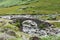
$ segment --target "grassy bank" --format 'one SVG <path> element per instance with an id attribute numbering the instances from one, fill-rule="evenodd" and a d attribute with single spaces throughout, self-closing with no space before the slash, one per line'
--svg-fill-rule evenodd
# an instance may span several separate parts
<path id="1" fill-rule="evenodd" d="M 5 0 L 7 1 L 0 2 L 0 7 L 1 5 L 0 10 L 0 15 L 7 14 L 57 14 L 55 13 L 59 14 L 60 12 L 60 0 L 44 0 L 32 1 L 33 0 L 29 1 L 23 1 L 23 2 L 20 0 L 15 1 L 17 0 L 11 0 L 13 1 Z"/>

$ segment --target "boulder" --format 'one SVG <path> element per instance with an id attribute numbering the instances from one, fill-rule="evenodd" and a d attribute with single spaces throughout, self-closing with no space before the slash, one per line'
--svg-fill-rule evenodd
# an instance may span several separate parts
<path id="1" fill-rule="evenodd" d="M 9 34 L 3 33 L 1 34 L 0 35 L 0 40 L 4 40 L 11 39 L 15 39 L 16 37 L 8 35 Z"/>
<path id="2" fill-rule="evenodd" d="M 9 29 L 6 33 L 11 36 L 16 36 L 16 33 L 14 31 L 10 30 Z"/>
<path id="3" fill-rule="evenodd" d="M 31 37 L 30 40 L 40 40 L 40 38 L 39 38 L 35 36 L 36 37 Z"/>

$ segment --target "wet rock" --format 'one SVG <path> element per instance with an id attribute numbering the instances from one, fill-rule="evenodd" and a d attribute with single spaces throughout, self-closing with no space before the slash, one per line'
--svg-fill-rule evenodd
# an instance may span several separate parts
<path id="1" fill-rule="evenodd" d="M 48 36 L 49 35 L 57 35 L 53 32 L 49 32 Z"/>
<path id="2" fill-rule="evenodd" d="M 31 37 L 30 40 L 40 40 L 40 38 L 39 38 L 35 36 L 36 37 Z"/>
<path id="3" fill-rule="evenodd" d="M 10 30 L 9 29 L 6 33 L 9 35 L 14 36 L 16 36 L 16 33 L 14 31 Z"/>
<path id="4" fill-rule="evenodd" d="M 5 39 L 1 37 L 0 40 L 5 40 Z"/>
<path id="5" fill-rule="evenodd" d="M 60 29 L 58 28 L 52 28 L 50 27 L 45 29 L 48 35 L 55 35 L 60 33 Z"/>
<path id="6" fill-rule="evenodd" d="M 39 32 L 40 36 L 44 36 L 47 35 L 46 31 L 44 30 L 40 30 Z"/>
<path id="7" fill-rule="evenodd" d="M 0 32 L 5 33 L 12 36 L 16 36 L 16 33 L 12 30 L 8 28 L 3 28 L 5 29 L 0 29 Z"/>
<path id="8" fill-rule="evenodd" d="M 59 28 L 55 28 L 53 29 L 55 33 L 55 34 L 59 34 L 60 33 L 60 29 Z"/>
<path id="9" fill-rule="evenodd" d="M 16 37 L 8 35 L 9 34 L 3 33 L 1 34 L 0 35 L 0 40 L 4 40 L 11 39 L 15 39 Z"/>

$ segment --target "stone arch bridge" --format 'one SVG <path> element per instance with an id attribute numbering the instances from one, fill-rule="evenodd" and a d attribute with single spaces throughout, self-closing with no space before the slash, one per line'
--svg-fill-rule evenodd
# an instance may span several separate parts
<path id="1" fill-rule="evenodd" d="M 32 18 L 20 17 L 15 18 L 17 17 L 11 19 L 15 20 L 13 21 L 19 20 L 20 24 L 20 26 L 23 26 L 22 23 L 27 20 L 28 24 L 29 22 L 28 20 L 32 21 L 32 25 L 33 24 L 38 26 L 37 27 L 41 25 L 39 24 L 43 24 L 42 23 L 49 27 L 50 25 L 51 27 L 51 24 L 47 22 L 42 21 L 35 18 Z M 35 23 L 36 24 L 33 23 L 34 21 Z M 30 22 L 30 23 L 31 23 L 31 22 Z"/>

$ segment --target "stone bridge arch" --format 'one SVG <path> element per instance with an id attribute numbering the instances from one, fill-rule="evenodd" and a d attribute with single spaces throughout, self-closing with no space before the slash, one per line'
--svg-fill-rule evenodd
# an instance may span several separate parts
<path id="1" fill-rule="evenodd" d="M 34 18 L 29 18 L 24 17 L 20 17 L 16 18 L 11 18 L 13 19 L 17 19 L 14 21 L 19 20 L 21 28 L 20 26 L 20 30 L 22 31 L 22 26 L 23 28 L 22 22 L 27 21 L 25 20 L 30 20 L 35 22 L 37 25 L 37 27 L 40 26 L 41 23 L 43 23 L 47 26 L 51 26 L 51 24 L 47 22 L 42 21 Z"/>

